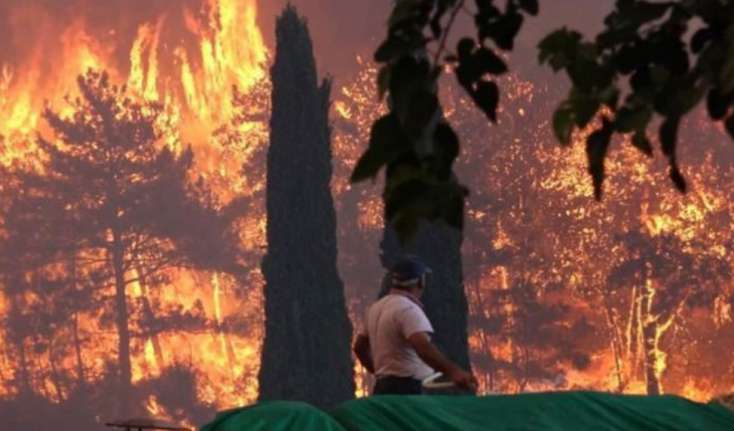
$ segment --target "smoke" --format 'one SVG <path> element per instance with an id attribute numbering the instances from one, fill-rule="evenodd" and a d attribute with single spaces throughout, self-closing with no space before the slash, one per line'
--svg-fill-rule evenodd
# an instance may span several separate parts
<path id="1" fill-rule="evenodd" d="M 166 20 L 164 40 L 184 41 L 189 36 L 183 23 L 183 10 L 201 12 L 208 3 L 204 0 L 67 0 L 3 0 L 0 4 L 0 28 L 6 29 L 0 44 L 0 64 L 14 64 L 27 58 L 30 53 L 42 51 L 47 54 L 57 52 L 59 37 L 71 23 L 78 23 L 105 48 L 111 49 L 111 56 L 124 71 L 129 59 L 129 48 L 135 38 L 138 27 L 144 23 L 155 23 L 162 15 Z M 387 18 L 392 4 L 391 0 L 358 1 L 352 0 L 258 0 L 258 21 L 268 46 L 274 47 L 274 22 L 277 15 L 289 1 L 307 18 L 314 42 L 320 73 L 335 76 L 338 82 L 354 75 L 360 67 L 356 60 L 357 54 L 369 58 L 376 46 L 385 34 Z M 566 25 L 578 28 L 588 34 L 600 30 L 604 17 L 613 4 L 612 0 L 595 1 L 557 0 L 541 4 L 541 15 L 527 21 L 518 39 L 513 58 L 513 67 L 519 71 L 537 69 L 535 47 L 540 39 L 551 30 Z M 459 32 L 471 32 L 470 20 L 466 20 Z M 49 68 L 55 59 L 49 58 Z"/>
<path id="2" fill-rule="evenodd" d="M 155 24 L 161 17 L 167 21 L 162 39 L 187 44 L 192 36 L 184 24 L 184 14 L 186 10 L 204 16 L 207 5 L 205 0 L 107 0 L 103 1 L 89 0 L 31 0 L 3 0 L 0 4 L 0 28 L 4 29 L 0 45 L 0 65 L 9 65 L 20 68 L 30 61 L 41 66 L 43 73 L 61 65 L 63 59 L 58 57 L 64 42 L 64 36 L 71 27 L 77 29 L 93 41 L 111 62 L 110 66 L 123 70 L 128 70 L 130 49 L 137 35 L 138 28 L 143 24 Z"/>
<path id="3" fill-rule="evenodd" d="M 269 46 L 272 46 L 274 21 L 277 13 L 288 3 L 295 5 L 301 14 L 307 17 L 314 42 L 316 55 L 321 72 L 334 75 L 338 80 L 342 77 L 353 76 L 361 67 L 356 61 L 356 54 L 369 58 L 379 42 L 386 34 L 386 23 L 393 0 L 271 0 L 260 2 L 260 24 Z M 545 34 L 564 25 L 574 27 L 587 34 L 591 35 L 601 29 L 604 17 L 612 8 L 613 0 L 584 1 L 574 0 L 555 0 L 551 2 L 541 2 L 541 12 L 539 16 L 528 20 L 518 38 L 512 66 L 518 70 L 538 69 L 535 48 L 538 42 Z M 473 34 L 470 17 L 467 17 L 458 33 Z"/>

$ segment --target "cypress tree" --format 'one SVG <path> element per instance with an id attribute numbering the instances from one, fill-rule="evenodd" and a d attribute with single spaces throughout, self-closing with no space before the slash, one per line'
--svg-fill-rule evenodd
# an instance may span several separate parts
<path id="1" fill-rule="evenodd" d="M 268 250 L 262 264 L 265 281 L 265 297 L 266 333 L 262 353 L 260 376 L 260 400 L 302 400 L 321 407 L 328 407 L 353 397 L 354 391 L 353 370 L 350 347 L 352 329 L 346 310 L 342 283 L 337 271 L 336 217 L 330 187 L 332 171 L 328 116 L 331 83 L 326 79 L 319 84 L 310 36 L 306 24 L 293 7 L 288 6 L 276 21 L 276 54 L 271 70 L 272 86 L 272 114 L 270 124 L 270 144 L 267 157 L 267 230 Z"/>

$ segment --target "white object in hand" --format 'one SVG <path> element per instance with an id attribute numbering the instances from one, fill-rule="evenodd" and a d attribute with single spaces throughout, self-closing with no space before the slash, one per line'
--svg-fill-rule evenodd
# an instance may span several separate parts
<path id="1" fill-rule="evenodd" d="M 426 378 L 422 380 L 422 386 L 427 389 L 444 389 L 456 387 L 452 381 L 438 381 L 444 376 L 442 372 L 437 372 Z"/>

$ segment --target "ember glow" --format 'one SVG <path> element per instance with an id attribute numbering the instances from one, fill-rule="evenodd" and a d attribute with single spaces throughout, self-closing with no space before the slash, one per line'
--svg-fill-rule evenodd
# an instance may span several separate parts
<path id="1" fill-rule="evenodd" d="M 683 150 L 693 191 L 683 197 L 671 190 L 662 161 L 650 160 L 617 142 L 608 166 L 605 202 L 594 202 L 583 145 L 585 130 L 569 150 L 558 147 L 547 124 L 554 105 L 561 97 L 545 85 L 513 75 L 505 78 L 500 125 L 491 127 L 447 77 L 443 101 L 447 117 L 457 126 L 464 144 L 459 173 L 472 190 L 464 246 L 465 286 L 470 305 L 470 342 L 474 367 L 485 393 L 577 388 L 643 393 L 652 387 L 700 400 L 734 389 L 734 366 L 728 359 L 734 340 L 732 269 L 732 186 L 731 153 L 722 131 L 690 119 Z M 185 368 L 196 376 L 195 401 L 212 410 L 248 404 L 257 398 L 257 375 L 263 327 L 260 263 L 264 249 L 264 151 L 267 145 L 269 105 L 268 52 L 257 24 L 257 0 L 170 1 L 160 14 L 134 23 L 127 32 L 101 27 L 85 16 L 69 22 L 55 21 L 52 11 L 18 2 L 9 16 L 14 38 L 30 40 L 0 63 L 0 161 L 6 167 L 34 161 L 36 132 L 49 132 L 40 115 L 45 105 L 69 114 L 65 97 L 75 97 L 77 76 L 90 68 L 109 72 L 111 82 L 126 86 L 134 97 L 162 103 L 171 144 L 181 142 L 193 145 L 197 174 L 211 183 L 221 205 L 244 195 L 251 200 L 239 234 L 250 255 L 248 276 L 242 281 L 220 273 L 172 270 L 152 285 L 136 283 L 127 292 L 131 310 L 133 385 L 147 388 Z M 364 308 L 376 296 L 381 278 L 377 257 L 383 222 L 379 185 L 349 186 L 349 173 L 368 140 L 370 124 L 385 110 L 375 93 L 376 67 L 360 56 L 355 76 L 340 77 L 332 106 L 334 165 L 332 188 L 339 216 L 340 268 L 347 290 L 351 314 L 358 329 Z M 72 324 L 20 339 L 28 357 L 22 360 L 10 330 L 11 320 L 28 318 L 46 299 L 29 294 L 17 299 L 0 293 L 0 311 L 6 326 L 0 333 L 0 399 L 17 397 L 21 361 L 27 362 L 33 393 L 56 404 L 67 401 L 75 380 L 101 385 L 116 356 L 116 334 L 109 329 L 109 292 L 99 292 L 100 309 L 71 315 Z M 180 410 L 152 388 L 142 404 L 149 412 L 194 421 L 192 413 Z M 358 395 L 366 394 L 364 370 L 357 367 Z M 173 316 L 186 316 L 186 322 L 171 322 Z M 89 274 L 90 268 L 78 268 L 80 275 Z"/>
<path id="2" fill-rule="evenodd" d="M 48 28 L 61 30 L 57 48 L 41 33 L 26 36 L 36 44 L 24 55 L 0 65 L 0 117 L 1 161 L 7 166 L 34 156 L 36 131 L 47 132 L 40 115 L 45 105 L 69 114 L 65 98 L 75 96 L 77 76 L 91 69 L 107 71 L 113 84 L 126 85 L 131 96 L 162 103 L 169 131 L 194 148 L 199 175 L 213 184 L 222 205 L 238 195 L 257 196 L 264 187 L 264 172 L 255 161 L 267 138 L 266 119 L 267 103 L 267 51 L 256 23 L 257 3 L 253 0 L 210 0 L 198 5 L 189 1 L 190 7 L 180 3 L 151 21 L 139 23 L 129 45 L 110 45 L 128 37 L 113 30 L 102 32 L 83 17 L 67 26 L 49 21 Z M 132 345 L 133 384 L 140 385 L 160 377 L 166 370 L 189 366 L 197 376 L 196 398 L 203 404 L 220 408 L 243 405 L 256 399 L 259 346 L 262 335 L 260 258 L 264 236 L 264 215 L 258 200 L 242 224 L 241 239 L 253 253 L 252 269 L 246 289 L 224 274 L 172 270 L 158 286 L 135 283 L 128 288 L 128 302 L 140 305 L 130 327 L 137 334 Z M 79 358 L 89 383 L 101 379 L 116 350 L 116 336 L 101 325 L 99 312 L 76 315 L 83 348 Z M 55 402 L 65 401 L 65 387 L 52 379 L 54 373 L 74 374 L 78 364 L 70 349 L 68 357 L 53 357 L 53 351 L 40 349 L 34 362 L 33 390 Z M 157 332 L 145 327 L 145 316 L 151 313 L 164 320 L 169 310 L 203 323 L 198 330 L 167 328 Z M 0 391 L 6 397 L 15 395 L 11 380 L 17 377 L 18 367 L 12 351 L 2 352 L 3 381 Z M 169 412 L 152 394 L 145 404 L 150 412 L 188 417 L 186 412 Z M 27 14 L 38 13 L 45 20 L 51 20 L 41 9 L 20 5 L 14 10 L 19 20 L 27 19 Z M 0 311 L 6 311 L 6 297 L 2 298 Z M 49 366 L 60 367 L 51 373 L 47 361 L 56 362 Z M 126 58 L 120 59 L 118 52 L 127 52 Z M 30 306 L 37 298 L 26 298 Z M 70 337 L 65 332 L 56 337 Z"/>

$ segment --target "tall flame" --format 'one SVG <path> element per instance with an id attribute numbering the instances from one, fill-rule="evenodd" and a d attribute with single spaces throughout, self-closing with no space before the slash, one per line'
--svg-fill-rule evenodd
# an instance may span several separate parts
<path id="1" fill-rule="evenodd" d="M 707 240 L 709 254 L 730 260 L 729 221 L 716 215 L 732 210 L 728 186 L 713 174 L 714 160 L 705 158 L 695 179 L 701 186 L 684 197 L 657 191 L 666 189 L 666 176 L 632 150 L 617 151 L 609 161 L 608 197 L 603 205 L 592 202 L 593 189 L 585 173 L 587 160 L 583 145 L 591 130 L 578 132 L 573 150 L 557 148 L 544 122 L 535 130 L 528 127 L 548 90 L 512 75 L 502 85 L 508 89 L 500 116 L 502 127 L 489 130 L 468 99 L 450 88 L 443 96 L 447 119 L 457 125 L 464 145 L 460 168 L 474 191 L 467 213 L 467 234 L 464 244 L 466 287 L 472 319 L 483 323 L 504 314 L 515 325 L 520 304 L 505 302 L 492 309 L 492 298 L 510 293 L 522 276 L 540 288 L 535 300 L 559 303 L 559 292 L 542 292 L 549 284 L 561 285 L 572 313 L 602 328 L 578 345 L 591 351 L 586 367 L 574 366 L 568 358 L 560 360 L 565 380 L 544 379 L 524 389 L 588 388 L 645 392 L 645 381 L 639 365 L 645 349 L 642 323 L 652 324 L 651 344 L 655 376 L 674 386 L 676 392 L 701 400 L 711 396 L 713 384 L 682 375 L 669 339 L 684 322 L 696 321 L 695 310 L 661 316 L 653 302 L 662 298 L 662 280 L 647 279 L 637 285 L 619 286 L 619 293 L 604 290 L 613 267 L 633 257 L 614 237 L 613 229 L 633 230 L 650 239 L 671 235 L 688 245 L 696 238 Z M 180 328 L 154 334 L 136 317 L 130 326 L 141 335 L 134 341 L 132 363 L 134 384 L 145 384 L 179 365 L 193 368 L 199 380 L 195 398 L 218 409 L 250 403 L 257 398 L 260 341 L 262 337 L 262 275 L 258 268 L 265 242 L 263 147 L 267 140 L 270 84 L 265 68 L 269 55 L 257 26 L 257 0 L 201 0 L 199 9 L 174 2 L 172 9 L 134 27 L 127 46 L 110 46 L 109 41 L 126 40 L 120 34 L 102 34 L 82 18 L 62 27 L 56 51 L 38 43 L 21 59 L 0 66 L 0 164 L 27 159 L 35 151 L 34 132 L 46 128 L 39 116 L 47 102 L 56 110 L 65 110 L 64 96 L 74 96 L 76 77 L 90 68 L 107 70 L 113 82 L 125 84 L 133 96 L 163 104 L 170 130 L 195 147 L 197 175 L 208 180 L 222 204 L 237 196 L 252 198 L 252 205 L 239 228 L 242 241 L 251 256 L 251 271 L 240 281 L 222 274 L 171 269 L 157 288 L 136 283 L 128 290 L 130 300 L 152 309 L 154 318 L 170 310 L 212 323 L 208 331 L 196 332 Z M 360 57 L 358 75 L 336 90 L 332 113 L 334 166 L 332 190 L 340 219 L 340 268 L 350 296 L 349 310 L 357 328 L 379 277 L 364 269 L 366 255 L 372 255 L 375 269 L 384 219 L 379 187 L 352 187 L 347 178 L 369 137 L 370 125 L 386 108 L 375 97 L 376 66 Z M 505 339 L 478 323 L 471 328 L 470 343 L 483 390 L 518 390 L 504 372 L 519 358 L 520 342 L 509 337 Z M 76 315 L 74 329 L 93 338 L 76 357 L 69 353 L 57 362 L 71 376 L 78 362 L 84 363 L 80 373 L 98 379 L 114 359 L 115 335 L 104 329 L 104 312 L 97 310 Z M 711 315 L 714 328 L 732 328 L 732 289 L 716 297 Z M 34 391 L 56 401 L 65 395 L 54 382 L 51 371 L 34 375 Z M 0 380 L 16 378 L 13 359 L 0 352 Z M 152 394 L 143 401 L 150 413 L 166 413 L 162 400 Z M 358 395 L 366 395 L 370 378 L 356 365 Z M 54 362 L 50 348 L 36 362 L 44 369 Z M 12 304 L 0 293 L 0 315 L 6 315 Z M 556 323 L 570 332 L 577 322 L 570 318 Z M 10 387 L 0 386 L 0 396 L 12 396 Z M 28 297 L 26 303 L 41 304 L 44 298 Z M 496 145 L 486 143 L 486 136 L 498 136 Z M 706 322 L 693 329 L 707 332 Z M 524 258 L 512 262 L 513 253 Z"/>
<path id="2" fill-rule="evenodd" d="M 219 197 L 225 201 L 238 194 L 262 190 L 264 178 L 259 171 L 242 173 L 243 166 L 253 159 L 256 149 L 262 146 L 267 128 L 262 118 L 251 120 L 235 117 L 266 111 L 267 106 L 237 102 L 237 97 L 252 93 L 256 87 L 268 88 L 266 68 L 268 52 L 257 24 L 257 0 L 204 0 L 198 9 L 181 8 L 182 3 L 172 2 L 173 9 L 138 25 L 130 46 L 110 46 L 105 42 L 119 39 L 115 33 L 101 34 L 81 18 L 66 26 L 60 35 L 58 52 L 39 42 L 24 59 L 0 65 L 0 162 L 6 165 L 29 156 L 35 149 L 36 130 L 46 131 L 40 115 L 46 105 L 68 114 L 67 96 L 75 97 L 77 77 L 90 69 L 108 71 L 112 82 L 124 83 L 132 96 L 161 103 L 164 107 L 171 130 L 196 148 L 197 174 L 210 179 Z M 190 364 L 200 378 L 197 399 L 219 408 L 246 404 L 257 397 L 256 374 L 259 362 L 261 288 L 262 282 L 258 269 L 252 269 L 247 302 L 235 300 L 235 292 L 243 288 L 230 277 L 219 274 L 200 274 L 187 271 L 170 271 L 168 284 L 154 290 L 135 282 L 128 290 L 131 299 L 153 303 L 156 310 L 178 309 L 190 316 L 207 316 L 217 325 L 212 334 L 192 334 L 179 330 L 144 337 L 138 346 L 133 346 L 133 383 L 158 377 L 167 369 L 178 364 Z M 102 375 L 115 343 L 114 336 L 102 330 L 95 314 L 80 315 L 79 332 L 99 335 L 96 343 L 85 348 L 80 357 L 90 375 Z M 242 239 L 257 262 L 264 238 L 264 217 L 261 209 L 253 204 L 253 211 L 243 223 Z M 227 320 L 242 313 L 253 316 L 248 334 L 227 330 Z M 230 128 L 247 147 L 233 152 L 225 138 L 216 138 L 217 130 Z M 117 51 L 128 51 L 129 69 L 118 68 Z M 154 396 L 146 404 L 152 413 L 162 409 Z M 6 370 L 12 368 L 0 356 L 0 367 Z M 0 314 L 5 308 L 5 298 L 0 295 Z M 63 361 L 64 366 L 73 369 L 74 360 Z M 131 322 L 132 330 L 141 330 L 135 322 Z M 186 38 L 171 38 L 184 33 Z"/>

